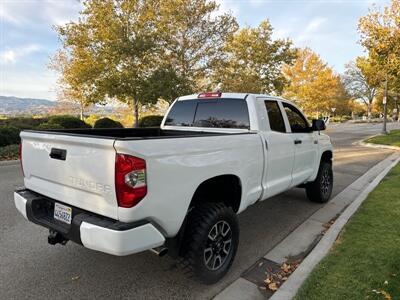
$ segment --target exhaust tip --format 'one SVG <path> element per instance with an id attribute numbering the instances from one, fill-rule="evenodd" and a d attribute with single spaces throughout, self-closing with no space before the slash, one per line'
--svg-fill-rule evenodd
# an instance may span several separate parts
<path id="1" fill-rule="evenodd" d="M 153 253 L 160 257 L 161 257 L 165 256 L 168 252 L 168 248 L 164 247 L 165 246 L 162 246 L 155 248 L 149 250 Z"/>

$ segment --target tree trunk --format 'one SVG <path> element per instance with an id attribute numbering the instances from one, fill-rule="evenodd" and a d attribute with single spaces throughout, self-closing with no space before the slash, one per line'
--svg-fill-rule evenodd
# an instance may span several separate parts
<path id="1" fill-rule="evenodd" d="M 367 114 L 368 122 L 371 118 L 372 110 L 372 101 L 369 101 L 368 103 Z"/>
<path id="2" fill-rule="evenodd" d="M 139 115 L 138 104 L 136 100 L 134 98 L 133 100 L 133 127 L 136 128 L 139 126 Z"/>
<path id="3" fill-rule="evenodd" d="M 84 121 L 84 106 L 82 103 L 80 106 L 80 120 Z"/>

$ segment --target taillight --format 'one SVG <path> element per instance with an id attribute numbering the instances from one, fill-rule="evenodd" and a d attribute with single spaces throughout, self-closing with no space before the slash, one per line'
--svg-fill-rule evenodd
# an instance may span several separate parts
<path id="1" fill-rule="evenodd" d="M 115 183 L 118 206 L 128 208 L 132 207 L 139 203 L 143 199 L 147 193 L 146 174 L 146 164 L 145 160 L 132 156 L 125 154 L 120 154 L 116 153 L 115 170 Z"/>
<path id="2" fill-rule="evenodd" d="M 22 140 L 19 145 L 19 157 L 21 168 L 23 175 L 24 177 L 24 173 L 22 159 Z"/>
<path id="3" fill-rule="evenodd" d="M 198 98 L 220 98 L 221 96 L 221 92 L 206 92 L 204 93 L 200 93 L 198 96 Z"/>

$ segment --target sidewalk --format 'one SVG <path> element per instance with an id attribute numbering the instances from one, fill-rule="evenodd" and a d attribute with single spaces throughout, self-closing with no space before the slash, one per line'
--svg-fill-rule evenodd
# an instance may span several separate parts
<path id="1" fill-rule="evenodd" d="M 291 299 L 296 293 L 298 289 L 316 264 L 320 261 L 329 249 L 340 231 L 352 214 L 372 190 L 400 158 L 400 153 L 394 153 L 373 167 L 311 216 L 255 264 L 238 279 L 213 298 L 217 300 L 234 299 L 269 299 Z M 284 263 L 290 261 L 294 259 L 305 258 L 298 268 L 271 298 L 272 292 L 259 288 L 265 286 L 264 280 L 267 276 L 265 273 L 265 267 L 278 268 Z M 339 217 L 328 231 L 327 230 L 327 224 Z"/>

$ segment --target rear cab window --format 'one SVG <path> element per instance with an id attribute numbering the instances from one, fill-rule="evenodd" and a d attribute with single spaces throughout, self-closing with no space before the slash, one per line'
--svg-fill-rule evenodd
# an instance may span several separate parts
<path id="1" fill-rule="evenodd" d="M 167 126 L 184 126 L 193 127 L 216 128 L 250 129 L 249 113 L 246 100 L 242 99 L 220 98 L 214 99 L 202 99 L 182 100 L 175 102 L 168 115 L 164 124 Z"/>

